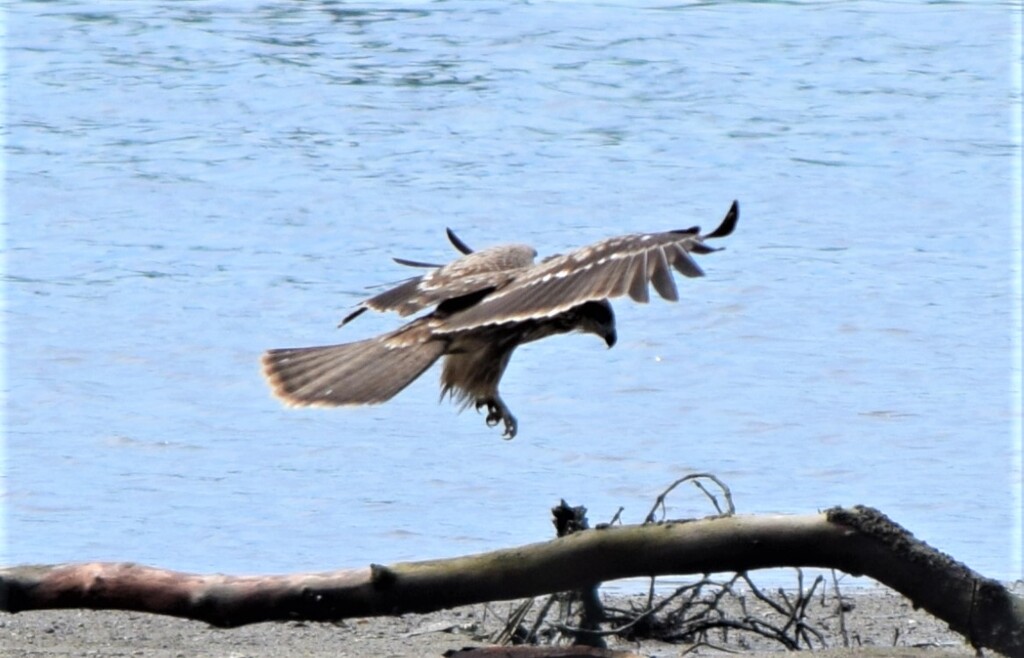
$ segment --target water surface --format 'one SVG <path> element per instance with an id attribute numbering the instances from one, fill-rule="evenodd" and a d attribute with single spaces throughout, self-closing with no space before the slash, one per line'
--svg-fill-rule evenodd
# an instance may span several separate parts
<path id="1" fill-rule="evenodd" d="M 1021 578 L 1019 289 L 1020 3 L 670 3 L 662 4 L 451 2 L 399 4 L 151 2 L 23 2 L 7 5 L 4 533 L 2 563 L 126 560 L 195 571 L 282 572 L 457 555 L 545 539 L 552 534 L 547 510 L 561 499 L 588 506 L 592 521 L 640 521 L 665 485 L 692 471 L 711 471 L 728 482 L 743 513 L 809 513 L 835 504 L 876 506 L 935 546 L 994 578 Z M 288 411 L 271 398 L 257 368 L 262 349 L 355 340 L 397 327 L 399 318 L 366 315 L 340 332 L 334 325 L 372 286 L 408 275 L 390 256 L 435 261 L 453 256 L 442 231 L 450 225 L 472 246 L 526 240 L 545 256 L 617 234 L 716 224 L 735 197 L 742 205 L 741 224 L 724 251 L 700 259 L 708 277 L 680 282 L 681 304 L 618 302 L 619 344 L 608 352 L 595 337 L 559 337 L 517 351 L 502 388 L 520 423 L 520 437 L 506 443 L 475 414 L 437 403 L 436 370 L 383 407 Z M 708 514 L 711 507 L 697 490 L 681 490 L 670 500 L 672 517 Z"/>

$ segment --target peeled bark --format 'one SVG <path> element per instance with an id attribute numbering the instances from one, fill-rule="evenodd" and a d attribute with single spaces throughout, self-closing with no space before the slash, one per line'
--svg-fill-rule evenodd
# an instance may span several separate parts
<path id="1" fill-rule="evenodd" d="M 347 618 L 429 612 L 468 604 L 533 596 L 575 589 L 622 578 L 754 570 L 772 567 L 830 567 L 855 575 L 867 575 L 899 592 L 964 635 L 975 647 L 987 647 L 1010 656 L 1024 656 L 1024 601 L 993 580 L 987 579 L 921 542 L 875 509 L 857 507 L 801 516 L 732 516 L 585 530 L 547 542 L 463 557 L 321 573 L 272 576 L 194 575 L 123 563 L 100 563 L 17 567 L 0 570 L 0 610 L 11 612 L 59 608 L 122 609 L 192 618 L 225 628 L 273 620 L 333 621 Z"/>

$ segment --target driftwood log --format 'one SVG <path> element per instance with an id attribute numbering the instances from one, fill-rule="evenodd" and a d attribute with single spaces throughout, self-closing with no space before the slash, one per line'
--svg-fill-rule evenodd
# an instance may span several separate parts
<path id="1" fill-rule="evenodd" d="M 320 573 L 271 576 L 195 575 L 124 563 L 91 563 L 0 568 L 0 611 L 12 612 L 60 608 L 121 609 L 191 618 L 224 628 L 276 620 L 334 621 L 347 618 L 429 612 L 463 605 L 581 589 L 620 578 L 724 572 L 793 566 L 832 568 L 854 575 L 866 575 L 901 593 L 960 633 L 974 646 L 990 648 L 1011 657 L 1024 657 L 1024 601 L 993 580 L 987 579 L 918 540 L 875 509 L 834 508 L 818 514 L 791 516 L 726 515 L 704 519 L 606 527 L 576 532 L 551 541 L 463 557 Z"/>

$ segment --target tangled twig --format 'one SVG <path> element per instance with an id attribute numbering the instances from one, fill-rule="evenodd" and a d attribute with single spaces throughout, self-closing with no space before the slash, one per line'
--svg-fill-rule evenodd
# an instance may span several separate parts
<path id="1" fill-rule="evenodd" d="M 660 507 L 663 521 L 666 513 L 665 501 L 669 493 L 679 485 L 691 480 L 710 500 L 714 506 L 718 515 L 723 516 L 730 516 L 735 514 L 735 507 L 733 503 L 731 492 L 727 485 L 714 475 L 709 473 L 695 473 L 683 477 L 675 481 L 658 496 L 652 508 L 645 519 L 644 524 L 655 523 L 655 514 Z M 706 489 L 700 481 L 701 478 L 711 480 L 721 489 L 727 506 L 727 511 L 723 512 L 716 497 Z"/>
<path id="2" fill-rule="evenodd" d="M 653 639 L 671 643 L 687 643 L 693 645 L 683 653 L 703 645 L 725 651 L 731 633 L 752 634 L 778 643 L 788 650 L 829 646 L 824 635 L 808 619 L 808 607 L 819 590 L 825 606 L 824 578 L 818 575 L 807 589 L 804 584 L 803 571 L 796 569 L 796 591 L 787 592 L 781 588 L 770 595 L 756 585 L 744 571 L 724 581 L 715 580 L 706 575 L 698 581 L 680 586 L 663 598 L 656 598 L 656 580 L 652 576 L 647 595 L 641 605 L 631 604 L 629 610 L 604 607 L 586 599 L 589 593 L 596 599 L 596 589 L 550 595 L 531 621 L 527 618 L 536 600 L 530 599 L 511 610 L 502 629 L 490 639 L 501 643 L 600 644 L 603 638 L 614 636 L 628 640 Z M 645 520 L 646 524 L 663 522 L 667 514 L 666 498 L 677 486 L 690 481 L 706 495 L 719 516 L 730 516 L 736 513 L 731 492 L 726 484 L 711 473 L 694 473 L 678 479 L 659 494 Z M 564 500 L 552 510 L 559 536 L 586 530 L 586 507 L 571 507 Z M 844 605 L 834 573 L 833 584 L 844 645 L 849 643 L 843 618 Z M 725 504 L 724 511 L 718 496 L 705 486 L 705 479 L 715 483 Z M 618 522 L 623 509 L 619 508 L 609 525 Z M 552 614 L 557 602 L 558 614 Z"/>

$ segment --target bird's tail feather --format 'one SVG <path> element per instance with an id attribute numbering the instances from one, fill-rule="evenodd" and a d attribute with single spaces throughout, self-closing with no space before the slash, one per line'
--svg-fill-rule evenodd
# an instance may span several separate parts
<path id="1" fill-rule="evenodd" d="M 269 350 L 262 357 L 263 371 L 275 395 L 291 406 L 332 406 L 382 403 L 392 398 L 412 382 L 440 357 L 444 350 L 444 342 L 435 340 L 401 345 L 390 344 L 380 339 L 371 339 L 350 343 L 328 346 Z"/>

